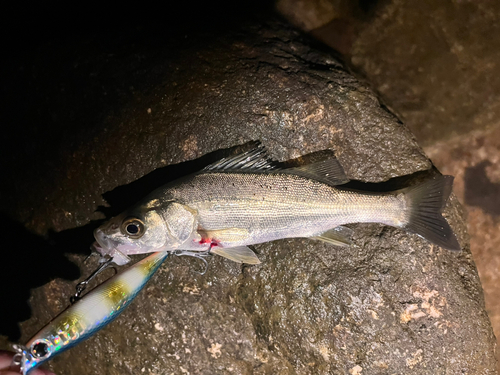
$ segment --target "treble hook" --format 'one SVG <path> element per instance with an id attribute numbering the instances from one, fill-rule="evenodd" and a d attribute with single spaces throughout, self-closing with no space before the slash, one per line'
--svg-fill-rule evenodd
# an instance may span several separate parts
<path id="1" fill-rule="evenodd" d="M 210 256 L 212 255 L 209 250 L 201 252 L 188 251 L 184 250 L 177 250 L 173 252 L 173 255 L 180 256 L 188 256 L 193 257 L 200 260 L 205 263 L 205 268 L 203 272 L 195 271 L 193 271 L 201 275 L 204 275 L 208 269 L 208 263 L 205 257 Z"/>
<path id="2" fill-rule="evenodd" d="M 103 257 L 102 256 L 102 255 L 96 251 L 94 247 L 93 246 L 89 247 L 91 248 L 91 253 L 84 259 L 83 263 L 85 263 L 91 258 L 95 256 Z"/>
<path id="3" fill-rule="evenodd" d="M 113 259 L 111 256 L 109 259 L 108 259 L 103 263 L 88 277 L 87 278 L 76 285 L 76 293 L 72 296 L 70 298 L 70 303 L 73 304 L 79 300 L 81 295 L 85 290 L 90 282 L 91 281 L 100 273 L 104 270 L 109 267 L 112 267 Z"/>

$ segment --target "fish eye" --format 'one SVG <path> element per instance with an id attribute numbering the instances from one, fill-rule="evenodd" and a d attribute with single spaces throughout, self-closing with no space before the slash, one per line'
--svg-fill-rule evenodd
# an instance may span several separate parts
<path id="1" fill-rule="evenodd" d="M 123 234 L 135 239 L 140 238 L 144 234 L 145 228 L 143 223 L 141 220 L 131 217 L 133 218 L 128 218 L 123 221 L 121 229 Z"/>
<path id="2" fill-rule="evenodd" d="M 31 352 L 33 356 L 34 357 L 39 359 L 48 356 L 50 353 L 50 348 L 47 342 L 43 341 L 36 341 L 31 347 Z"/>

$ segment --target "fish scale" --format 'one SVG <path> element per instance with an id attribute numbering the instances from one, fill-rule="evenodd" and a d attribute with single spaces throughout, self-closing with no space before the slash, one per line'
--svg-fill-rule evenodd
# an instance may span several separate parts
<path id="1" fill-rule="evenodd" d="M 224 228 L 249 228 L 251 233 L 258 232 L 260 243 L 286 237 L 297 237 L 298 227 L 306 234 L 317 233 L 336 226 L 355 222 L 378 222 L 390 225 L 398 225 L 405 220 L 404 200 L 402 195 L 375 195 L 340 189 L 298 176 L 283 174 L 264 175 L 245 173 L 213 173 L 196 175 L 181 185 L 173 188 L 168 187 L 157 192 L 168 199 L 173 199 L 197 210 L 199 224 L 205 229 L 214 230 Z M 255 243 L 256 238 L 249 238 L 245 244 Z M 203 186 L 210 186 L 212 190 L 199 189 Z"/>

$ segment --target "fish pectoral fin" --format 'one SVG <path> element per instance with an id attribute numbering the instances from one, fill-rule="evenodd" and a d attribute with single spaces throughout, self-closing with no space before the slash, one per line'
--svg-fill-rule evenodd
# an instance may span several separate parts
<path id="1" fill-rule="evenodd" d="M 332 244 L 336 246 L 340 246 L 345 247 L 351 245 L 351 241 L 353 230 L 349 228 L 343 226 L 339 226 L 311 238 L 313 238 L 328 243 Z"/>
<path id="2" fill-rule="evenodd" d="M 199 235 L 204 239 L 209 241 L 213 241 L 217 243 L 224 243 L 239 242 L 244 240 L 248 238 L 250 232 L 246 229 L 240 228 L 225 228 L 227 229 L 212 230 L 208 230 L 198 229 Z"/>
<path id="3" fill-rule="evenodd" d="M 216 247 L 211 249 L 211 253 L 213 253 L 226 258 L 234 261 L 238 263 L 255 264 L 259 264 L 261 263 L 254 252 L 249 248 L 245 246 L 241 246 L 239 247 L 226 248 Z"/>
<path id="4" fill-rule="evenodd" d="M 332 157 L 328 159 L 310 164 L 283 170 L 282 172 L 301 176 L 319 181 L 331 185 L 340 185 L 349 182 L 349 181 L 342 167 L 337 159 Z"/>

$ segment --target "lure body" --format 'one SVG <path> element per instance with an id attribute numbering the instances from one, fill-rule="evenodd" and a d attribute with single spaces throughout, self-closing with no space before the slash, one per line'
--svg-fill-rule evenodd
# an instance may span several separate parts
<path id="1" fill-rule="evenodd" d="M 159 253 L 154 253 L 97 287 L 63 312 L 49 323 L 30 340 L 22 351 L 21 372 L 25 375 L 36 367 L 54 356 L 86 339 L 112 321 L 131 303 L 169 254 L 167 251 Z"/>

